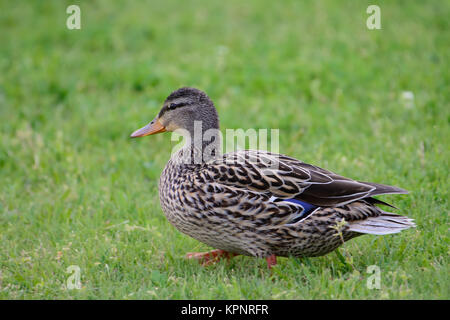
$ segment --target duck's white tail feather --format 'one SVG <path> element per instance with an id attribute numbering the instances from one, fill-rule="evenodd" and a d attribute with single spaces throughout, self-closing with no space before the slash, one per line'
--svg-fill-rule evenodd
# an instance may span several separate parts
<path id="1" fill-rule="evenodd" d="M 383 211 L 381 215 L 376 217 L 370 217 L 364 220 L 354 221 L 349 222 L 349 230 L 355 232 L 368 234 L 383 235 L 397 233 L 408 228 L 416 226 L 412 219 L 407 217 Z"/>

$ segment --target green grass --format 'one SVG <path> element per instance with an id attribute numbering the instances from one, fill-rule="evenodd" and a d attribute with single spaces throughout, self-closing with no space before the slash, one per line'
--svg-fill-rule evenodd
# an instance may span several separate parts
<path id="1" fill-rule="evenodd" d="M 450 299 L 448 217 L 450 110 L 449 74 L 450 6 L 446 1 L 375 1 L 381 8 L 382 30 L 366 29 L 366 7 L 374 1 L 126 1 L 0 1 L 0 299 L 416 299 Z M 348 242 L 341 250 L 345 263 L 334 253 L 323 257 L 303 259 L 281 258 L 271 275 L 263 260 L 242 256 L 206 269 L 183 258 L 185 252 L 206 250 L 210 248 L 178 232 L 168 223 L 159 206 L 157 181 L 174 145 L 169 134 L 130 140 L 129 134 L 152 119 L 171 90 L 187 85 L 205 90 L 215 102 L 221 118 L 221 128 L 280 128 L 280 152 L 356 179 L 396 185 L 412 191 L 408 196 L 388 196 L 381 198 L 394 203 L 400 212 L 415 219 L 418 228 L 389 236 L 364 236 Z M 82 6 L 82 30 L 66 30 L 66 7 L 74 2 Z M 81 268 L 82 290 L 65 289 L 70 264 Z M 366 285 L 369 265 L 378 265 L 381 271 L 381 290 L 369 290 Z M 414 92 L 414 105 L 408 106 L 401 98 L 404 91 Z"/>

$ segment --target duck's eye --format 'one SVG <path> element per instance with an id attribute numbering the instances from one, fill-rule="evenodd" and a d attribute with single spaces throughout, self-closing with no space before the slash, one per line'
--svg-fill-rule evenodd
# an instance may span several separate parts
<path id="1" fill-rule="evenodd" d="M 169 104 L 168 109 L 172 110 L 174 109 L 182 106 L 186 104 L 181 102 L 179 103 L 173 103 Z"/>

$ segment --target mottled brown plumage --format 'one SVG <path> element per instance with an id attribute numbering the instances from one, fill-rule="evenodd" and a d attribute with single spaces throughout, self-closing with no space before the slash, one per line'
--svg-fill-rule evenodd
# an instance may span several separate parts
<path id="1" fill-rule="evenodd" d="M 217 113 L 211 100 L 200 90 L 189 88 L 182 88 L 171 94 L 166 100 L 159 116 L 147 126 L 135 132 L 132 136 L 141 136 L 166 130 L 171 131 L 182 129 L 189 138 L 187 144 L 171 157 L 161 175 L 159 189 L 161 206 L 170 223 L 182 232 L 219 250 L 214 251 L 214 257 L 230 253 L 266 258 L 273 264 L 275 256 L 319 256 L 333 251 L 345 241 L 362 234 L 386 234 L 395 233 L 415 225 L 410 218 L 383 211 L 374 204 L 384 203 L 371 197 L 376 195 L 407 192 L 399 188 L 373 183 L 355 181 L 287 156 L 256 150 L 243 150 L 224 155 L 220 155 L 220 139 L 216 134 L 205 142 L 194 137 L 194 121 L 203 121 L 202 133 L 219 127 Z"/>

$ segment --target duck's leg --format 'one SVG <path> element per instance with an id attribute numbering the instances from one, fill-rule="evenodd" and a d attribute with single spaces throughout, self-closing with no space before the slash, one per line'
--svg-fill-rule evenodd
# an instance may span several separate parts
<path id="1" fill-rule="evenodd" d="M 186 254 L 186 258 L 189 259 L 195 259 L 204 266 L 207 266 L 213 264 L 222 259 L 229 259 L 237 255 L 239 254 L 237 254 L 228 252 L 220 249 L 216 249 L 209 252 L 191 252 Z"/>
<path id="2" fill-rule="evenodd" d="M 267 265 L 270 271 L 273 268 L 271 267 L 277 264 L 277 260 L 276 255 L 272 254 L 272 255 L 267 257 L 266 259 L 267 263 Z"/>

